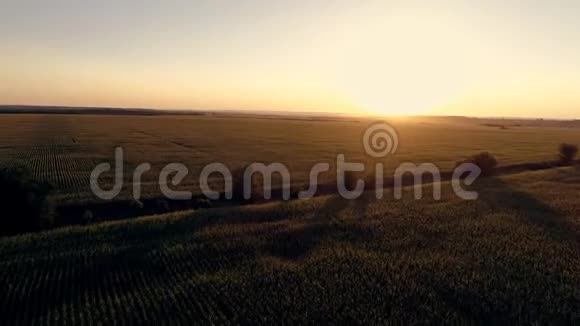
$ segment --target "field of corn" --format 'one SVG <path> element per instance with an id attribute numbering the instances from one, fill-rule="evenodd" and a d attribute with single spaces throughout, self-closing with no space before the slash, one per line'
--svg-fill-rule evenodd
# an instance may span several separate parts
<path id="1" fill-rule="evenodd" d="M 443 184 L 443 199 L 414 201 L 408 188 L 403 200 L 374 199 L 372 192 L 355 201 L 329 197 L 235 208 L 219 208 L 155 216 L 83 227 L 78 226 L 0 239 L 0 325 L 75 325 L 136 324 L 177 325 L 303 323 L 393 324 L 458 323 L 512 324 L 580 324 L 580 290 L 579 211 L 580 171 L 572 167 L 496 178 L 481 179 L 473 188 L 481 194 L 477 201 L 463 201 L 454 196 L 448 184 Z"/>
<path id="2" fill-rule="evenodd" d="M 55 196 L 56 201 L 70 203 L 97 201 L 89 188 L 89 175 L 97 163 L 113 161 L 115 147 L 120 146 L 124 149 L 125 159 L 124 190 L 117 199 L 127 199 L 131 197 L 132 172 L 139 163 L 148 162 L 153 168 L 143 176 L 143 197 L 154 198 L 159 196 L 159 172 L 168 163 L 184 163 L 191 173 L 177 188 L 199 192 L 198 179 L 200 171 L 206 164 L 214 162 L 225 163 L 232 171 L 253 162 L 281 162 L 292 171 L 292 184 L 306 185 L 310 169 L 316 162 L 335 162 L 337 154 L 345 154 L 347 161 L 369 162 L 362 145 L 363 130 L 373 121 L 358 119 L 337 121 L 303 120 L 239 117 L 225 115 L 209 116 L 153 116 L 47 115 L 38 114 L 18 115 L 2 114 L 0 121 L 0 167 L 27 166 L 37 178 L 49 181 L 56 189 Z M 391 120 L 399 135 L 399 147 L 397 153 L 382 160 L 387 168 L 386 174 L 402 162 L 434 162 L 444 171 L 453 168 L 456 162 L 481 151 L 489 151 L 497 157 L 500 165 L 551 160 L 556 157 L 558 145 L 563 142 L 580 143 L 580 129 L 566 128 L 538 128 L 518 127 L 503 129 L 473 123 L 460 123 L 452 119 L 419 119 L 415 120 Z M 109 174 L 99 179 L 103 188 L 112 187 L 113 176 Z M 217 191 L 223 186 L 223 181 L 217 177 L 211 182 Z M 322 182 L 332 182 L 336 178 L 330 173 L 322 176 Z"/>

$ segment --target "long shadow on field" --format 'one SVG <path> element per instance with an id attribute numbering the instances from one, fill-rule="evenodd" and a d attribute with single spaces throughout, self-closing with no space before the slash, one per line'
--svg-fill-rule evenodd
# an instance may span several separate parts
<path id="1" fill-rule="evenodd" d="M 299 259 L 304 257 L 319 245 L 325 239 L 349 239 L 361 237 L 365 233 L 363 229 L 352 223 L 346 222 L 348 218 L 351 222 L 353 216 L 342 216 L 344 211 L 351 206 L 354 208 L 353 212 L 355 219 L 365 213 L 369 202 L 367 197 L 351 200 L 344 199 L 338 196 L 332 196 L 327 199 L 323 206 L 318 209 L 312 218 L 298 220 L 294 223 L 291 223 L 286 229 L 273 235 L 270 244 L 267 249 L 272 255 L 287 259 Z"/>
<path id="2" fill-rule="evenodd" d="M 555 240 L 562 241 L 578 241 L 577 227 L 573 224 L 566 220 L 565 216 L 537 198 L 528 193 L 515 188 L 498 178 L 489 178 L 481 182 L 476 188 L 479 193 L 479 200 L 483 200 L 493 209 L 506 210 L 511 211 L 524 218 L 530 223 L 542 228 L 548 236 Z"/>

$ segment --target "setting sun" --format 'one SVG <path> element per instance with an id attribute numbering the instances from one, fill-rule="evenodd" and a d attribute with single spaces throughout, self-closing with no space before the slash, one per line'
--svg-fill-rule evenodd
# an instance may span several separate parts
<path id="1" fill-rule="evenodd" d="M 164 5 L 147 2 L 138 6 L 138 15 L 133 14 L 134 7 L 128 2 L 102 4 L 107 10 L 66 1 L 55 4 L 10 2 L 0 14 L 2 65 L 0 94 L 4 103 L 78 106 L 143 107 L 177 109 L 253 110 L 392 115 L 460 115 L 467 109 L 475 116 L 540 116 L 549 107 L 551 117 L 569 117 L 578 113 L 580 72 L 577 22 L 571 14 L 579 5 L 571 3 L 547 10 L 540 4 L 523 9 L 514 5 L 443 2 L 435 4 L 377 2 L 295 3 L 251 1 L 229 5 L 208 2 L 203 5 L 183 2 Z"/>

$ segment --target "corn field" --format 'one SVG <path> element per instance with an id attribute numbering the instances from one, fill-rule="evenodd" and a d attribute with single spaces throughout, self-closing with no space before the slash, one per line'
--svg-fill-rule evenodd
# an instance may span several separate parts
<path id="1" fill-rule="evenodd" d="M 164 324 L 168 325 L 345 323 L 352 324 L 426 323 L 573 324 L 580 322 L 580 256 L 578 248 L 575 198 L 564 194 L 577 193 L 579 172 L 573 169 L 536 172 L 490 181 L 480 186 L 480 200 L 473 202 L 459 201 L 450 195 L 450 186 L 445 184 L 443 201 L 425 199 L 418 203 L 406 194 L 403 201 L 377 200 L 368 196 L 352 201 L 331 197 L 320 197 L 309 201 L 204 210 L 82 227 L 71 227 L 47 232 L 0 239 L 0 325 L 30 325 Z"/>
<path id="2" fill-rule="evenodd" d="M 69 203 L 99 201 L 90 191 L 89 176 L 95 166 L 102 162 L 113 163 L 115 147 L 123 147 L 125 155 L 124 188 L 118 199 L 131 199 L 132 172 L 137 165 L 146 162 L 151 164 L 152 169 L 143 175 L 143 197 L 154 198 L 160 196 L 158 177 L 162 168 L 170 163 L 183 163 L 191 172 L 176 189 L 199 193 L 198 176 L 205 164 L 219 162 L 227 165 L 232 171 L 253 162 L 279 162 L 285 164 L 292 173 L 292 184 L 308 184 L 309 170 L 315 163 L 324 162 L 334 164 L 337 154 L 344 154 L 349 162 L 368 162 L 361 141 L 362 133 L 370 121 L 357 120 L 349 121 L 302 121 L 201 116 L 108 116 L 40 114 L 14 115 L 0 115 L 0 168 L 24 165 L 38 178 L 52 183 L 57 200 Z M 484 150 L 493 153 L 502 165 L 552 160 L 557 158 L 559 144 L 563 142 L 576 143 L 580 140 L 580 130 L 571 128 L 518 128 L 498 130 L 472 123 L 443 122 L 393 122 L 401 140 L 398 152 L 382 161 L 388 175 L 402 162 L 433 162 L 443 170 L 452 169 L 458 161 Z M 110 173 L 103 176 L 101 186 L 106 189 L 112 187 L 113 177 Z M 333 182 L 336 178 L 330 173 L 320 175 L 320 182 Z M 217 179 L 214 185 L 218 191 L 224 182 Z"/>

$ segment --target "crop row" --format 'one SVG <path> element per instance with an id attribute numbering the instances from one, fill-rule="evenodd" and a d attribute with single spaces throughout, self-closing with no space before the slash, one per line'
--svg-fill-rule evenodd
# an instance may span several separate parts
<path id="1" fill-rule="evenodd" d="M 58 191 L 76 191 L 88 189 L 90 172 L 94 168 L 95 164 L 92 159 L 83 157 L 77 154 L 79 152 L 76 146 L 53 144 L 48 145 L 20 147 L 19 149 L 8 154 L 1 163 L 2 167 L 11 168 L 19 166 L 24 166 L 38 179 L 50 182 Z"/>

